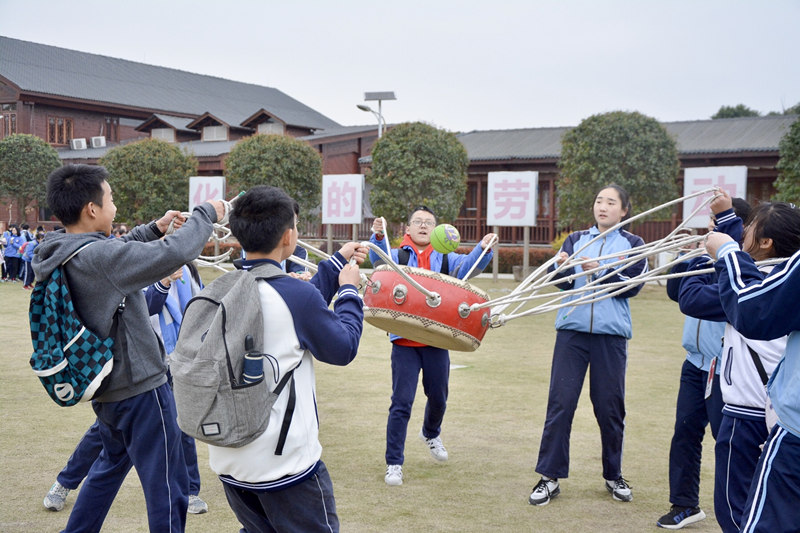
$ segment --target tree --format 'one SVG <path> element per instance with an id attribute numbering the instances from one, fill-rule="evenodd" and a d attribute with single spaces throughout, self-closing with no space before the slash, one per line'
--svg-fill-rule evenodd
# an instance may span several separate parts
<path id="1" fill-rule="evenodd" d="M 793 106 L 786 108 L 782 111 L 771 111 L 767 113 L 767 116 L 776 116 L 795 115 L 800 114 L 800 103 Z"/>
<path id="2" fill-rule="evenodd" d="M 61 161 L 56 151 L 46 142 L 38 137 L 26 134 L 13 134 L 0 141 L 0 197 L 7 197 L 18 203 L 21 212 L 36 202 L 40 206 L 44 206 L 46 199 L 46 179 L 50 172 L 61 166 Z"/>
<path id="3" fill-rule="evenodd" d="M 373 212 L 391 222 L 405 221 L 413 206 L 426 205 L 432 209 L 440 222 L 449 222 L 455 219 L 464 201 L 466 193 L 467 170 L 469 162 L 466 150 L 453 133 L 419 122 L 401 124 L 394 127 L 375 143 L 372 152 L 372 169 L 367 181 L 372 185 L 370 201 Z"/>
<path id="4" fill-rule="evenodd" d="M 303 218 L 317 217 L 316 212 L 321 204 L 322 170 L 322 159 L 318 152 L 305 142 L 286 136 L 257 134 L 242 140 L 234 146 L 225 162 L 227 183 L 229 190 L 246 190 L 258 185 L 268 185 L 280 188 L 297 201 Z"/>
<path id="5" fill-rule="evenodd" d="M 774 200 L 779 201 L 791 202 L 795 204 L 800 204 L 800 119 L 794 121 L 789 130 L 779 143 L 779 151 L 780 157 L 777 167 L 779 171 L 779 175 L 775 182 L 777 193 L 774 197 Z"/>
<path id="6" fill-rule="evenodd" d="M 577 228 L 590 226 L 594 221 L 591 208 L 596 194 L 603 186 L 615 183 L 625 188 L 631 196 L 636 212 L 642 212 L 677 197 L 676 179 L 680 169 L 676 142 L 656 120 L 636 112 L 617 111 L 593 116 L 583 120 L 579 126 L 567 132 L 562 139 L 561 157 L 559 163 L 561 174 L 558 184 L 559 222 L 561 227 L 571 226 Z"/>
<path id="7" fill-rule="evenodd" d="M 755 117 L 760 116 L 759 112 L 748 107 L 743 104 L 739 104 L 735 106 L 721 106 L 717 113 L 711 116 L 711 119 L 737 118 L 740 117 Z"/>
<path id="8" fill-rule="evenodd" d="M 163 216 L 166 211 L 172 209 L 186 210 L 188 206 L 189 186 L 189 177 L 196 173 L 197 161 L 192 155 L 185 153 L 175 145 L 158 139 L 148 139 L 110 149 L 98 162 L 107 168 L 117 210 L 117 220 L 133 223 L 139 223 Z"/>

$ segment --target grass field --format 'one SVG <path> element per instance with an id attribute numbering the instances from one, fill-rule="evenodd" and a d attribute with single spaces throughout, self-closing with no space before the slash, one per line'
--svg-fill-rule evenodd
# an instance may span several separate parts
<path id="1" fill-rule="evenodd" d="M 655 520 L 668 510 L 668 456 L 680 370 L 685 354 L 680 345 L 683 318 L 661 286 L 648 286 L 631 302 L 635 334 L 629 346 L 626 431 L 623 472 L 633 487 L 634 499 L 631 503 L 614 502 L 602 484 L 599 433 L 586 389 L 582 394 L 572 432 L 570 477 L 561 482 L 562 494 L 545 507 L 531 507 L 526 499 L 538 476 L 533 472 L 546 408 L 551 357 L 554 340 L 553 313 L 520 319 L 488 332 L 481 347 L 473 353 L 453 352 L 451 377 L 449 403 L 441 435 L 451 457 L 447 463 L 437 464 L 417 437 L 425 403 L 421 384 L 409 428 L 403 486 L 390 488 L 383 483 L 385 429 L 390 393 L 389 343 L 385 333 L 366 324 L 358 356 L 350 366 L 341 368 L 317 364 L 317 387 L 323 456 L 335 484 L 337 507 L 343 532 L 497 532 L 655 531 Z M 0 284 L 0 383 L 0 532 L 55 532 L 64 527 L 77 494 L 71 493 L 64 511 L 56 513 L 43 509 L 42 499 L 83 433 L 95 418 L 89 405 L 59 409 L 47 396 L 27 363 L 31 350 L 27 319 L 28 293 L 17 284 Z M 198 444 L 203 497 L 211 508 L 208 514 L 187 516 L 188 532 L 238 532 L 239 526 L 225 500 L 221 484 L 208 467 L 206 446 Z M 147 532 L 144 501 L 136 474 L 130 474 L 107 517 L 103 532 Z M 708 515 L 707 520 L 685 528 L 689 531 L 719 531 L 713 515 L 713 441 L 708 431 L 705 442 L 701 487 L 701 505 Z M 507 293 L 515 283 L 481 278 L 475 282 L 494 297 Z"/>

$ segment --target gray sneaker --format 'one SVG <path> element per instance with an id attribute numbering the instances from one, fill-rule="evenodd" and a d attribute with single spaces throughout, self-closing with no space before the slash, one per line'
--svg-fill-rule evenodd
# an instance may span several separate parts
<path id="1" fill-rule="evenodd" d="M 56 481 L 48 492 L 43 501 L 44 507 L 52 511 L 60 511 L 64 508 L 66 499 L 71 489 L 64 487 Z"/>
<path id="2" fill-rule="evenodd" d="M 208 507 L 207 503 L 202 500 L 199 496 L 195 495 L 190 495 L 188 505 L 187 512 L 191 514 L 202 514 L 208 512 Z"/>

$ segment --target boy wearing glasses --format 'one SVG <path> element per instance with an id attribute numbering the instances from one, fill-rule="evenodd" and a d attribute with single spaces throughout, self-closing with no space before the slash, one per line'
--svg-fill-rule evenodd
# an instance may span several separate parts
<path id="1" fill-rule="evenodd" d="M 423 424 L 419 436 L 427 445 L 433 458 L 442 462 L 447 461 L 448 454 L 440 438 L 441 424 L 445 413 L 448 390 L 450 362 L 449 351 L 409 340 L 390 334 L 391 343 L 392 393 L 387 426 L 387 438 L 385 455 L 387 466 L 385 481 L 388 485 L 401 485 L 403 480 L 404 444 L 420 371 L 424 390 L 427 400 Z M 430 243 L 430 237 L 436 225 L 436 217 L 432 210 L 425 206 L 415 207 L 408 219 L 404 238 L 399 248 L 391 250 L 392 259 L 398 264 L 426 269 L 457 277 L 469 271 L 495 235 L 487 234 L 469 254 L 450 253 L 442 254 L 434 250 Z M 384 249 L 384 227 L 381 219 L 376 218 L 373 224 L 371 242 Z M 491 262 L 492 251 L 488 250 L 472 274 L 476 275 Z M 370 257 L 373 265 L 380 264 L 380 257 L 370 250 Z"/>

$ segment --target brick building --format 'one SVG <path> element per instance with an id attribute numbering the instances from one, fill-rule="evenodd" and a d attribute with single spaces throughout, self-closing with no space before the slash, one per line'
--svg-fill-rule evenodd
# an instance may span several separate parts
<path id="1" fill-rule="evenodd" d="M 276 89 L 8 38 L 0 36 L 0 139 L 13 133 L 28 133 L 41 137 L 57 149 L 63 162 L 94 163 L 115 145 L 151 137 L 178 144 L 198 157 L 198 175 L 224 175 L 226 157 L 237 140 L 256 133 L 286 134 L 304 140 L 322 154 L 324 174 L 364 173 L 369 167 L 371 146 L 377 138 L 377 126 L 343 126 Z M 547 244 L 556 237 L 557 214 L 555 208 L 561 140 L 568 128 L 533 128 L 509 130 L 477 130 L 457 135 L 469 153 L 468 192 L 456 223 L 464 241 L 474 242 L 486 232 L 486 193 L 488 172 L 515 170 L 539 171 L 539 217 L 531 232 L 532 243 Z M 766 200 L 774 191 L 779 142 L 797 116 L 760 117 L 663 123 L 677 142 L 681 167 L 745 165 L 748 169 L 748 200 Z M 0 220 L 37 225 L 47 220 L 45 210 L 30 208 L 24 213 L 8 199 L 0 199 Z M 681 218 L 680 210 L 670 220 L 648 223 L 638 230 L 647 241 L 664 235 Z M 502 228 L 501 242 L 521 242 L 523 228 Z M 334 226 L 334 239 L 350 238 L 351 226 Z M 371 221 L 360 224 L 360 238 L 368 237 Z M 305 232 L 322 237 L 323 228 L 310 226 Z"/>

